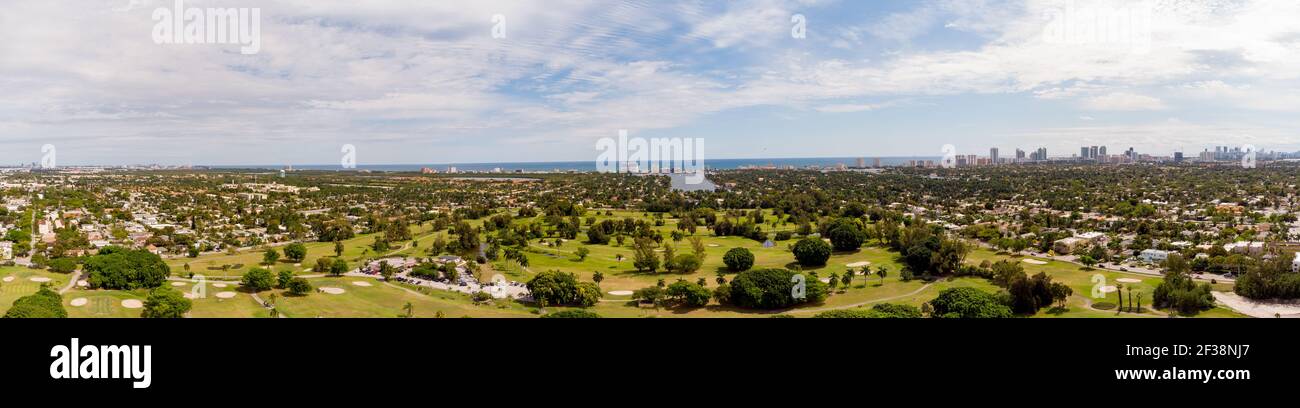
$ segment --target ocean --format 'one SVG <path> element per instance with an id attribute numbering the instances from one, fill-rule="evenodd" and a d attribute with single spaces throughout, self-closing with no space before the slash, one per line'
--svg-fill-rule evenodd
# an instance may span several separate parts
<path id="1" fill-rule="evenodd" d="M 596 171 L 596 161 L 588 161 L 528 162 L 473 163 L 403 164 L 379 164 L 375 165 L 357 164 L 356 169 L 363 170 L 393 172 L 415 172 L 427 167 L 445 173 L 451 166 L 462 172 L 492 172 L 498 169 L 503 172 L 592 172 Z M 834 167 L 841 164 L 852 167 L 856 165 L 857 157 L 844 157 L 842 158 L 781 158 L 759 159 L 723 159 L 705 160 L 705 165 L 708 169 L 719 170 L 727 170 L 745 167 L 757 167 L 774 166 L 780 168 L 791 166 L 796 168 L 819 167 Z M 904 165 L 913 160 L 927 160 L 940 161 L 940 157 L 880 157 L 881 166 L 895 166 Z M 217 169 L 254 169 L 277 170 L 287 167 L 284 165 L 215 165 L 206 167 Z M 295 164 L 291 168 L 301 170 L 342 170 L 341 165 Z M 874 164 L 874 157 L 864 157 L 866 167 Z"/>

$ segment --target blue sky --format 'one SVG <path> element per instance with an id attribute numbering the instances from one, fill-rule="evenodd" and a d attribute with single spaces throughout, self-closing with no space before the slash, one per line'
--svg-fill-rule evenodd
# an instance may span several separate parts
<path id="1" fill-rule="evenodd" d="M 1265 150 L 1299 150 L 1300 7 L 1298 2 L 1234 0 L 1005 0 L 861 1 L 807 0 L 695 1 L 498 1 L 452 2 L 293 0 L 273 1 L 186 1 L 184 7 L 260 7 L 261 51 L 243 56 L 235 44 L 155 44 L 153 11 L 174 6 L 173 1 L 140 0 L 48 2 L 23 0 L 7 6 L 0 21 L 0 81 L 0 165 L 40 161 L 42 144 L 55 144 L 62 164 L 228 164 L 335 163 L 344 144 L 354 144 L 361 164 L 595 160 L 595 141 L 627 128 L 633 136 L 704 138 L 712 158 L 939 155 L 941 145 L 954 144 L 963 155 L 1046 147 L 1052 155 L 1070 155 L 1086 143 L 1159 154 L 1250 144 Z M 804 16 L 807 37 L 792 37 L 795 15 Z M 493 38 L 494 15 L 505 16 L 504 38 Z"/>

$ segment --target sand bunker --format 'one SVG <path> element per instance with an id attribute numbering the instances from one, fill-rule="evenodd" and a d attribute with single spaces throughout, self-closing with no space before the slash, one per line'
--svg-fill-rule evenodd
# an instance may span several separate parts
<path id="1" fill-rule="evenodd" d="M 236 292 L 226 291 L 222 292 L 220 292 L 215 295 L 217 298 L 224 299 L 228 299 L 232 298 L 236 296 Z"/>
<path id="2" fill-rule="evenodd" d="M 1253 317 L 1264 318 L 1273 318 L 1279 315 L 1283 317 L 1300 317 L 1300 303 L 1292 302 L 1278 302 L 1258 301 L 1242 297 L 1234 293 L 1228 292 L 1212 292 L 1213 297 L 1220 303 L 1224 304 L 1236 311 Z"/>
<path id="3" fill-rule="evenodd" d="M 228 286 L 227 284 L 221 283 L 213 283 L 212 285 L 217 288 L 224 288 Z"/>
<path id="4" fill-rule="evenodd" d="M 707 244 L 708 247 L 719 247 L 722 245 L 716 244 Z"/>
<path id="5" fill-rule="evenodd" d="M 1115 279 L 1117 282 L 1126 283 L 1139 283 L 1143 282 L 1139 279 L 1127 278 L 1119 278 Z"/>
<path id="6" fill-rule="evenodd" d="M 8 276 L 2 279 L 5 282 L 12 282 L 16 278 L 12 276 Z"/>
<path id="7" fill-rule="evenodd" d="M 369 282 L 361 281 L 353 281 L 352 284 L 356 286 L 363 287 L 370 287 L 373 285 Z"/>
<path id="8" fill-rule="evenodd" d="M 619 290 L 617 291 L 613 291 L 607 292 L 611 295 L 618 296 L 629 296 L 633 294 L 635 292 L 631 291 L 623 290 Z"/>
<path id="9" fill-rule="evenodd" d="M 38 276 L 34 277 L 31 277 L 29 280 L 33 282 L 43 283 L 46 282 L 50 282 L 51 280 L 52 279 L 45 277 Z"/>
<path id="10" fill-rule="evenodd" d="M 122 300 L 121 305 L 122 307 L 130 309 L 137 309 L 143 307 L 143 302 L 139 300 L 133 299 Z"/>
<path id="11" fill-rule="evenodd" d="M 321 292 L 334 295 L 339 295 L 345 293 L 345 289 L 330 287 L 322 287 L 318 289 Z"/>
<path id="12" fill-rule="evenodd" d="M 77 286 L 82 287 L 87 287 L 89 286 L 89 282 L 86 280 L 79 280 L 76 284 Z"/>
<path id="13" fill-rule="evenodd" d="M 182 294 L 184 298 L 189 299 L 195 299 L 198 297 L 197 296 L 190 292 L 183 292 Z"/>
<path id="14" fill-rule="evenodd" d="M 1033 259 L 1024 259 L 1023 262 L 1026 263 L 1036 265 L 1045 265 L 1049 263 L 1044 261 Z"/>
<path id="15" fill-rule="evenodd" d="M 871 262 L 865 261 L 860 261 L 862 262 L 857 262 L 846 264 L 847 267 L 855 268 L 859 268 L 871 265 Z"/>
<path id="16" fill-rule="evenodd" d="M 75 298 L 70 301 L 70 305 L 76 307 L 80 307 L 84 306 L 88 303 L 88 299 L 84 298 Z"/>
<path id="17" fill-rule="evenodd" d="M 1099 289 L 1103 293 L 1112 293 L 1118 291 L 1118 288 L 1115 286 L 1104 286 Z"/>
<path id="18" fill-rule="evenodd" d="M 177 287 L 186 285 L 186 283 L 182 282 L 173 282 L 172 281 L 171 286 L 175 286 Z"/>

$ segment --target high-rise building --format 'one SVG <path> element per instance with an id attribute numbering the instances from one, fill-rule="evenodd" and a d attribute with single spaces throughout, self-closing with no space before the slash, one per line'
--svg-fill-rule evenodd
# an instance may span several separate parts
<path id="1" fill-rule="evenodd" d="M 1092 159 L 1097 159 L 1099 156 L 1099 147 L 1097 146 L 1091 146 L 1090 149 L 1090 154 L 1089 158 Z"/>
<path id="2" fill-rule="evenodd" d="M 1174 159 L 1175 163 L 1182 163 L 1184 160 L 1184 156 L 1183 152 L 1175 152 L 1174 155 Z"/>
<path id="3" fill-rule="evenodd" d="M 1020 161 L 1026 158 L 1026 153 L 1024 150 L 1017 148 L 1015 152 L 1017 161 Z"/>
<path id="4" fill-rule="evenodd" d="M 999 160 L 999 149 L 997 148 L 991 148 L 990 151 L 990 163 L 993 164 L 998 164 Z"/>
<path id="5" fill-rule="evenodd" d="M 1106 146 L 1100 146 L 1099 151 L 1099 155 L 1103 158 L 1105 158 L 1107 155 L 1107 150 Z"/>
<path id="6" fill-rule="evenodd" d="M 864 168 L 865 166 L 865 159 L 863 158 L 857 158 L 856 161 L 856 166 L 854 167 L 860 168 Z"/>
<path id="7" fill-rule="evenodd" d="M 878 168 L 882 167 L 881 166 L 881 159 L 879 158 L 874 158 L 873 161 L 873 167 Z"/>
<path id="8" fill-rule="evenodd" d="M 1086 159 L 1090 158 L 1089 153 L 1089 148 L 1086 146 L 1082 146 L 1080 152 L 1080 159 Z"/>

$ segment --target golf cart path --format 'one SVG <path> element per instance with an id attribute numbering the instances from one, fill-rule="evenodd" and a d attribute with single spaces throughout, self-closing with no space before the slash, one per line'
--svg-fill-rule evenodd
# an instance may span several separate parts
<path id="1" fill-rule="evenodd" d="M 68 283 L 62 288 L 58 292 L 59 294 L 63 294 L 67 292 L 73 288 L 80 279 L 81 273 L 80 271 L 74 271 Z"/>

